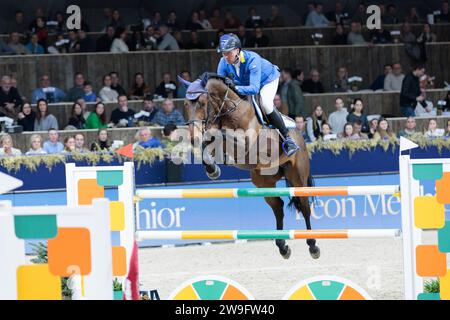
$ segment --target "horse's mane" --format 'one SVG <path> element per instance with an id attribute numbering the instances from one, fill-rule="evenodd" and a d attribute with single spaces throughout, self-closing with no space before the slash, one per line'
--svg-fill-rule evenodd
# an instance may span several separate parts
<path id="1" fill-rule="evenodd" d="M 215 93 L 220 95 L 225 94 L 225 93 L 227 89 L 228 88 L 223 79 L 214 77 L 210 77 L 207 81 L 206 85 L 206 89 L 211 93 Z M 232 89 L 230 89 L 228 93 L 229 98 L 234 100 L 239 98 L 238 94 Z"/>

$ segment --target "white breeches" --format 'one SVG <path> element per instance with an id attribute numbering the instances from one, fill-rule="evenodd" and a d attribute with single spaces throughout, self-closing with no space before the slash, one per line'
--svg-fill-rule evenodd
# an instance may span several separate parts
<path id="1" fill-rule="evenodd" d="M 277 92 L 279 81 L 279 77 L 271 82 L 262 87 L 260 91 L 260 105 L 266 115 L 271 114 L 274 110 L 274 99 Z"/>

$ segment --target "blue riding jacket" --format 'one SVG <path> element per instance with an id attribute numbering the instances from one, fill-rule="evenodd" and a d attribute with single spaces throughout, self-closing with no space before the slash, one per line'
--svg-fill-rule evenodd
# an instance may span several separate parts
<path id="1" fill-rule="evenodd" d="M 254 52 L 243 50 L 240 53 L 240 76 L 238 76 L 235 66 L 227 63 L 225 59 L 222 57 L 219 63 L 217 71 L 218 74 L 232 79 L 236 85 L 236 89 L 240 95 L 253 95 L 258 94 L 263 86 L 279 78 L 280 75 L 278 67 Z"/>

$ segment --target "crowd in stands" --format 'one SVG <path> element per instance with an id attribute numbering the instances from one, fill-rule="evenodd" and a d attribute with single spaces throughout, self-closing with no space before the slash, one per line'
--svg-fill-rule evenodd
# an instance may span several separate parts
<path id="1" fill-rule="evenodd" d="M 203 9 L 194 11 L 187 17 L 179 18 L 176 11 L 172 10 L 167 17 L 163 17 L 159 11 L 155 11 L 150 17 L 128 23 L 123 20 L 119 9 L 104 8 L 104 25 L 101 31 L 102 35 L 95 39 L 90 33 L 91 29 L 84 19 L 79 30 L 67 30 L 65 13 L 60 12 L 47 17 L 42 9 L 37 9 L 34 17 L 26 17 L 22 10 L 17 10 L 3 33 L 10 35 L 7 43 L 0 41 L 0 54 L 6 55 L 17 54 L 49 54 L 88 52 L 103 52 L 124 53 L 132 51 L 151 50 L 209 49 L 217 47 L 217 39 L 228 29 L 235 29 L 244 47 L 269 47 L 271 39 L 264 32 L 264 28 L 284 27 L 285 23 L 278 7 L 273 5 L 268 16 L 262 17 L 254 6 L 248 9 L 248 17 L 242 22 L 232 11 L 216 8 L 209 14 Z M 332 45 L 381 44 L 402 42 L 409 46 L 413 54 L 424 55 L 415 51 L 426 43 L 438 41 L 426 16 L 429 12 L 419 12 L 416 6 L 411 6 L 409 12 L 399 12 L 394 4 L 387 5 L 379 4 L 382 17 L 382 24 L 403 24 L 399 38 L 385 29 L 374 30 L 366 39 L 362 33 L 362 28 L 366 23 L 368 17 L 365 4 L 360 4 L 354 13 L 347 12 L 342 2 L 336 1 L 334 10 L 325 13 L 322 3 L 308 3 L 308 12 L 304 19 L 303 25 L 310 27 L 319 27 L 336 26 Z M 450 23 L 449 1 L 443 1 L 440 8 L 434 8 L 433 15 L 434 23 Z M 198 36 L 198 30 L 216 30 L 217 34 L 216 40 L 211 43 L 203 43 Z M 423 31 L 417 35 L 412 34 L 410 23 L 424 23 Z M 180 30 L 190 30 L 190 39 L 185 41 Z M 344 26 L 349 26 L 350 32 L 346 34 Z M 186 22 L 181 20 L 187 18 Z"/>

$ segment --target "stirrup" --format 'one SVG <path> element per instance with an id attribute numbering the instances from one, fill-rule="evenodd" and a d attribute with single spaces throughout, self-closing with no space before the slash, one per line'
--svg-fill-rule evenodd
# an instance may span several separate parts
<path id="1" fill-rule="evenodd" d="M 293 155 L 298 151 L 301 149 L 289 135 L 288 138 L 287 136 L 282 144 L 282 149 L 286 156 L 289 157 Z M 289 150 L 286 148 L 290 145 L 291 146 L 295 146 L 295 148 L 291 150 Z"/>

